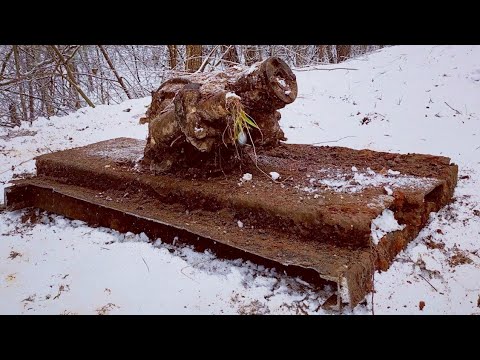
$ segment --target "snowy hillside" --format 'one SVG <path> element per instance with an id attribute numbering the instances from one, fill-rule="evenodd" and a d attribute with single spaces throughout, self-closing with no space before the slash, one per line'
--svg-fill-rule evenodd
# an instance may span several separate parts
<path id="1" fill-rule="evenodd" d="M 299 93 L 297 100 L 283 110 L 281 123 L 289 142 L 337 146 L 405 153 L 425 153 L 448 156 L 459 166 L 459 180 L 453 204 L 432 215 L 429 224 L 397 259 L 388 271 L 375 274 L 374 314 L 480 314 L 480 144 L 480 46 L 395 46 L 340 64 L 296 71 Z M 207 314 L 251 313 L 272 314 L 324 314 L 319 306 L 325 299 L 325 294 L 316 292 L 304 282 L 243 261 L 224 261 L 212 255 L 156 242 L 152 245 L 145 236 L 119 233 L 103 228 L 90 228 L 86 224 L 53 215 L 0 211 L 0 314 L 98 314 L 156 313 Z M 32 127 L 25 124 L 20 128 L 0 130 L 0 192 L 13 176 L 34 171 L 34 156 L 122 136 L 144 139 L 148 128 L 137 123 L 151 101 L 149 97 L 114 105 L 82 109 L 68 116 L 37 120 Z M 364 303 L 344 313 L 372 314 L 372 298 L 370 294 Z"/>

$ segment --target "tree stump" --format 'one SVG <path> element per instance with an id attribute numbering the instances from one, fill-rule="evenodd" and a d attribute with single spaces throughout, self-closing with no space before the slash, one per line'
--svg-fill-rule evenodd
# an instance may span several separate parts
<path id="1" fill-rule="evenodd" d="M 248 67 L 234 66 L 222 72 L 198 73 L 168 80 L 152 93 L 152 102 L 141 122 L 149 124 L 147 143 L 145 150 L 144 163 L 149 164 L 152 169 L 159 172 L 174 172 L 179 169 L 204 169 L 210 173 L 227 170 L 233 165 L 241 161 L 244 153 L 243 146 L 249 146 L 255 149 L 259 147 L 273 147 L 286 138 L 279 125 L 281 114 L 277 111 L 295 100 L 297 95 L 296 77 L 286 63 L 277 57 L 271 57 Z"/>

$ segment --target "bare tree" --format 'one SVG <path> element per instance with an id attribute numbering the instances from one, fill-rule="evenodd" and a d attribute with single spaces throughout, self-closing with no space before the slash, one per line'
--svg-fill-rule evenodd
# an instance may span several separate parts
<path id="1" fill-rule="evenodd" d="M 66 70 L 67 74 L 67 79 L 76 90 L 83 98 L 87 103 L 90 107 L 94 108 L 95 106 L 83 91 L 77 83 L 75 79 L 75 77 L 70 68 L 68 65 L 67 61 L 62 54 L 54 44 L 50 47 L 52 48 L 59 59 L 59 65 L 63 65 Z"/>
<path id="2" fill-rule="evenodd" d="M 336 45 L 337 58 L 337 62 L 341 62 L 347 60 L 349 57 L 350 59 L 351 49 L 351 45 Z"/>
<path id="3" fill-rule="evenodd" d="M 175 70 L 177 65 L 177 53 L 178 55 L 177 46 L 175 45 L 168 45 L 169 57 L 169 65 L 170 69 Z"/>
<path id="4" fill-rule="evenodd" d="M 19 86 L 19 91 L 20 101 L 22 112 L 21 116 L 22 120 L 26 120 L 27 116 L 27 110 L 24 93 L 24 85 L 22 80 L 21 79 L 21 67 L 18 46 L 14 44 L 13 49 L 14 57 L 17 80 L 19 80 L 20 81 Z"/>
<path id="5" fill-rule="evenodd" d="M 186 65 L 185 69 L 189 72 L 193 72 L 198 71 L 202 64 L 202 45 L 186 45 Z"/>
<path id="6" fill-rule="evenodd" d="M 320 62 L 324 62 L 326 57 L 326 45 L 317 45 L 316 47 L 317 61 Z"/>
<path id="7" fill-rule="evenodd" d="M 239 63 L 239 57 L 235 45 L 222 45 L 221 47 L 221 51 L 223 55 L 221 59 L 222 59 L 226 60 L 227 64 L 227 66 L 231 66 L 235 64 L 235 63 Z"/>
<path id="8" fill-rule="evenodd" d="M 40 116 L 65 115 L 85 105 L 119 103 L 126 99 L 146 96 L 161 83 L 171 77 L 178 76 L 178 71 L 182 69 L 192 72 L 210 71 L 239 63 L 250 65 L 267 56 L 278 56 L 291 65 L 299 67 L 326 62 L 333 63 L 379 49 L 379 45 L 172 45 L 111 45 L 107 46 L 85 45 L 48 46 L 44 45 L 0 45 L 0 126 L 16 126 L 22 121 L 33 121 Z"/>
<path id="9" fill-rule="evenodd" d="M 132 97 L 129 92 L 123 81 L 122 77 L 120 76 L 119 75 L 112 62 L 107 52 L 103 46 L 102 45 L 98 45 L 98 46 L 104 57 L 107 63 L 114 74 L 118 81 L 118 82 L 124 91 L 128 99 L 132 99 Z"/>

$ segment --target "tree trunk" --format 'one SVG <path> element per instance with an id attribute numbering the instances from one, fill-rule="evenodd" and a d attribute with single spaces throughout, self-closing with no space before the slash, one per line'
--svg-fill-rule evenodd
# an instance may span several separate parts
<path id="1" fill-rule="evenodd" d="M 20 120 L 17 113 L 16 105 L 13 103 L 12 102 L 9 106 L 10 117 L 10 121 L 13 126 L 20 126 L 21 124 Z"/>
<path id="2" fill-rule="evenodd" d="M 221 53 L 225 55 L 223 55 L 223 59 L 226 60 L 226 65 L 229 66 L 234 66 L 234 65 L 239 63 L 239 57 L 235 45 L 222 45 L 221 48 Z"/>
<path id="3" fill-rule="evenodd" d="M 34 97 L 33 84 L 33 80 L 29 78 L 28 85 L 29 107 L 29 119 L 31 125 L 32 123 L 35 115 L 34 106 Z M 35 64 L 36 60 L 36 46 L 32 46 L 31 48 L 32 52 L 32 59 L 30 56 L 26 56 L 26 59 L 27 71 L 31 70 Z"/>
<path id="4" fill-rule="evenodd" d="M 337 57 L 337 62 L 342 62 L 350 58 L 351 52 L 351 45 L 336 45 Z"/>
<path id="5" fill-rule="evenodd" d="M 169 65 L 170 69 L 175 70 L 177 65 L 177 56 L 178 52 L 177 49 L 177 45 L 167 45 L 169 54 Z"/>
<path id="6" fill-rule="evenodd" d="M 24 96 L 24 89 L 23 80 L 20 80 L 19 85 L 20 101 L 21 105 L 22 113 L 21 117 L 23 121 L 27 121 L 27 108 Z M 21 66 L 19 57 L 18 46 L 14 44 L 13 49 L 14 57 L 16 73 L 17 78 L 20 79 L 21 75 Z"/>
<path id="7" fill-rule="evenodd" d="M 104 57 L 107 62 L 108 65 L 114 74 L 117 79 L 117 80 L 124 91 L 128 98 L 128 99 L 132 99 L 132 98 L 128 90 L 123 81 L 122 77 L 120 77 L 113 64 L 107 52 L 102 45 L 98 45 L 98 46 Z"/>
<path id="8" fill-rule="evenodd" d="M 326 49 L 327 59 L 329 63 L 336 63 L 336 58 L 334 57 L 333 50 L 333 46 L 335 45 L 326 45 Z"/>
<path id="9" fill-rule="evenodd" d="M 186 71 L 192 73 L 198 70 L 200 67 L 202 63 L 202 45 L 186 45 Z"/>
<path id="10" fill-rule="evenodd" d="M 295 56 L 295 66 L 299 67 L 304 66 L 307 62 L 306 55 L 307 57 L 307 46 L 299 45 L 298 46 L 294 46 Z"/>
<path id="11" fill-rule="evenodd" d="M 0 69 L 0 80 L 4 79 L 3 78 L 3 75 L 9 60 L 13 52 L 13 46 L 10 51 L 7 54 L 4 60 Z"/>
<path id="12" fill-rule="evenodd" d="M 317 61 L 321 63 L 325 62 L 326 54 L 326 49 L 327 45 L 317 45 L 316 49 Z"/>
<path id="13" fill-rule="evenodd" d="M 368 45 L 359 45 L 360 50 L 360 54 L 364 54 L 367 53 L 368 49 Z"/>

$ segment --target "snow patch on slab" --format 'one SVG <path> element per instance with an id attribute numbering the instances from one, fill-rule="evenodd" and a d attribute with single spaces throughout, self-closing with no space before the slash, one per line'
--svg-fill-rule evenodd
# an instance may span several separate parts
<path id="1" fill-rule="evenodd" d="M 403 175 L 396 171 L 389 170 L 386 175 L 378 173 L 369 168 L 363 171 L 358 170 L 356 167 L 352 167 L 352 171 L 344 171 L 332 168 L 322 169 L 318 171 L 321 176 L 319 179 L 309 179 L 310 186 L 301 190 L 308 192 L 316 192 L 318 187 L 327 188 L 336 192 L 353 193 L 358 193 L 369 187 L 385 187 L 388 195 L 393 194 L 393 190 L 400 188 L 410 188 L 426 190 L 435 186 L 439 180 L 432 178 L 427 178 L 409 175 Z"/>
<path id="2" fill-rule="evenodd" d="M 235 98 L 241 100 L 241 97 L 236 94 L 237 93 L 231 92 L 227 92 L 225 96 L 226 99 L 233 98 Z"/>
<path id="3" fill-rule="evenodd" d="M 339 295 L 342 303 L 346 303 L 346 304 L 350 303 L 350 297 L 347 279 L 344 277 L 342 277 L 342 278 L 339 291 Z"/>
<path id="4" fill-rule="evenodd" d="M 382 237 L 389 233 L 394 231 L 403 230 L 407 225 L 400 225 L 396 219 L 395 219 L 393 211 L 389 210 L 390 209 L 385 209 L 380 215 L 371 222 L 371 236 L 372 242 L 376 245 L 378 244 Z"/>
<path id="5" fill-rule="evenodd" d="M 272 179 L 273 180 L 275 181 L 280 178 L 280 174 L 277 172 L 271 172 L 269 173 Z"/>
<path id="6" fill-rule="evenodd" d="M 253 177 L 251 173 L 245 173 L 242 178 L 243 181 L 251 181 Z"/>

